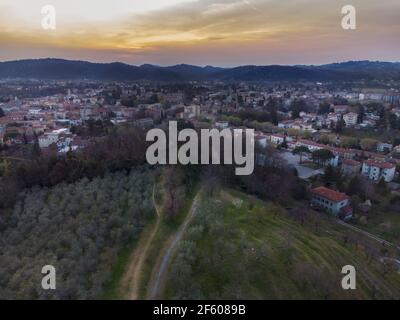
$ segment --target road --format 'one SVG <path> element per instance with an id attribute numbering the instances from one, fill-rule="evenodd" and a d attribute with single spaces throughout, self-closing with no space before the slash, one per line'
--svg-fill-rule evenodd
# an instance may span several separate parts
<path id="1" fill-rule="evenodd" d="M 147 299 L 158 299 L 161 292 L 164 284 L 167 271 L 172 256 L 178 244 L 182 238 L 188 226 L 195 214 L 198 208 L 200 201 L 200 197 L 201 191 L 199 191 L 195 197 L 192 204 L 190 209 L 184 221 L 177 232 L 167 244 L 166 248 L 161 251 L 165 253 L 162 258 L 161 263 L 156 264 L 156 271 L 153 276 L 150 282 L 148 290 Z"/>
<path id="2" fill-rule="evenodd" d="M 290 152 L 286 151 L 284 151 L 279 154 L 288 162 L 288 164 L 296 168 L 298 173 L 299 178 L 303 179 L 307 179 L 313 176 L 323 173 L 323 169 L 319 169 L 317 170 L 306 167 L 299 164 L 300 160 L 300 156 L 298 155 L 294 155 Z M 304 161 L 305 157 L 303 157 Z"/>
<path id="3" fill-rule="evenodd" d="M 141 237 L 135 250 L 130 259 L 130 261 L 126 272 L 122 279 L 120 291 L 122 292 L 124 297 L 130 300 L 137 300 L 139 293 L 140 282 L 143 264 L 147 256 L 147 253 L 156 234 L 159 228 L 161 220 L 161 215 L 160 210 L 155 200 L 155 190 L 156 184 L 153 187 L 153 204 L 157 214 L 157 219 L 155 224 L 151 231 L 144 233 Z"/>

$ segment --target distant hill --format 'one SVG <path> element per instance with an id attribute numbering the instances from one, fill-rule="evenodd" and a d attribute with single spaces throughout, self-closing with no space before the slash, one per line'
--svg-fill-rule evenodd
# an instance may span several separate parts
<path id="1" fill-rule="evenodd" d="M 94 63 L 82 61 L 74 61 L 58 59 L 38 59 L 36 60 L 25 60 L 4 62 L 0 62 L 0 79 L 10 78 L 29 79 L 58 79 L 73 80 L 78 79 L 101 80 L 130 81 L 145 80 L 174 82 L 196 80 L 223 80 L 246 81 L 331 81 L 371 79 L 395 79 L 400 80 L 400 63 L 361 61 L 353 61 L 317 66 L 281 66 L 277 65 L 265 66 L 259 66 L 251 65 L 232 68 L 221 68 L 209 66 L 203 67 L 184 64 L 166 67 L 151 65 L 134 66 L 122 63 Z"/>

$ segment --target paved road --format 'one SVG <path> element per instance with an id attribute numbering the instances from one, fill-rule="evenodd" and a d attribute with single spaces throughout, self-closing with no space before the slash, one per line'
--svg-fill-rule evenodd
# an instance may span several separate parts
<path id="1" fill-rule="evenodd" d="M 182 238 L 188 226 L 196 212 L 200 201 L 200 190 L 194 199 L 191 207 L 187 216 L 177 232 L 174 236 L 172 240 L 168 242 L 168 247 L 162 251 L 165 253 L 152 281 L 149 286 L 148 293 L 148 299 L 157 299 L 161 291 L 162 287 L 171 258 L 178 244 Z"/>
<path id="2" fill-rule="evenodd" d="M 298 173 L 299 178 L 303 179 L 307 179 L 313 176 L 323 173 L 323 169 L 319 169 L 317 170 L 302 166 L 299 164 L 300 160 L 300 156 L 298 155 L 294 155 L 290 152 L 286 151 L 284 151 L 279 154 L 288 162 L 288 164 L 296 168 Z M 303 157 L 303 161 L 304 159 L 306 157 Z"/>

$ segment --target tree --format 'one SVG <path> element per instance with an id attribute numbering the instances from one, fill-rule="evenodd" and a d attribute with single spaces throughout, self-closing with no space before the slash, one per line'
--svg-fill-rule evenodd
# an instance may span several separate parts
<path id="1" fill-rule="evenodd" d="M 300 164 L 302 164 L 302 157 L 307 154 L 311 153 L 311 152 L 308 147 L 304 146 L 300 146 L 296 147 L 293 151 L 293 154 L 296 155 L 298 154 L 300 157 Z"/>
<path id="2" fill-rule="evenodd" d="M 360 145 L 362 149 L 368 151 L 372 151 L 376 149 L 376 146 L 378 142 L 377 140 L 368 138 L 367 138 L 360 140 Z"/>
<path id="3" fill-rule="evenodd" d="M 383 195 L 387 194 L 387 186 L 385 181 L 383 177 L 379 180 L 379 181 L 377 185 L 376 186 L 376 190 L 379 194 Z"/>
<path id="4" fill-rule="evenodd" d="M 343 132 L 343 128 L 344 129 L 346 125 L 344 119 L 343 121 L 343 116 L 341 116 L 341 117 L 336 124 L 336 125 L 335 129 L 336 133 L 340 133 Z"/>
<path id="5" fill-rule="evenodd" d="M 292 115 L 292 119 L 296 119 L 300 117 L 300 112 L 305 111 L 307 110 L 307 106 L 305 101 L 302 99 L 297 99 L 292 103 L 291 107 Z"/>
<path id="6" fill-rule="evenodd" d="M 364 121 L 365 113 L 365 109 L 363 105 L 359 104 L 357 107 L 358 119 L 358 123 L 362 123 Z"/>
<path id="7" fill-rule="evenodd" d="M 321 114 L 328 114 L 330 111 L 330 104 L 327 102 L 322 102 L 324 103 L 320 103 L 318 110 L 318 113 Z"/>
<path id="8" fill-rule="evenodd" d="M 342 189 L 343 185 L 342 173 L 340 169 L 338 168 L 333 167 L 332 165 L 328 165 L 325 169 L 323 179 L 326 186 L 328 186 L 335 185 L 338 189 Z"/>
<path id="9" fill-rule="evenodd" d="M 353 137 L 345 136 L 344 135 L 341 139 L 341 143 L 340 143 L 342 147 L 347 148 L 357 148 L 358 146 L 358 139 Z"/>
<path id="10" fill-rule="evenodd" d="M 32 147 L 32 156 L 33 158 L 37 158 L 41 156 L 42 152 L 41 154 L 41 147 L 40 149 L 38 138 L 36 134 L 35 133 L 34 139 L 34 143 Z"/>
<path id="11" fill-rule="evenodd" d="M 5 114 L 4 110 L 0 107 L 0 118 L 4 117 L 5 115 Z"/>
<path id="12" fill-rule="evenodd" d="M 329 150 L 324 149 L 320 149 L 312 152 L 312 158 L 313 162 L 316 162 L 321 165 L 325 165 L 327 162 L 333 158 L 334 158 L 334 154 Z"/>
<path id="13" fill-rule="evenodd" d="M 355 195 L 357 195 L 364 198 L 363 185 L 359 177 L 356 175 L 350 179 L 347 189 L 347 193 L 352 196 Z"/>

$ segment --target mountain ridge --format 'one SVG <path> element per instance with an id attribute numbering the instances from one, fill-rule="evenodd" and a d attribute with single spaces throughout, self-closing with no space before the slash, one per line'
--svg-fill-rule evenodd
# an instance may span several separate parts
<path id="1" fill-rule="evenodd" d="M 169 66 L 159 66 L 151 64 L 145 64 L 137 66 L 119 62 L 105 63 L 91 62 L 80 60 L 72 60 L 49 58 L 43 59 L 30 59 L 0 62 L 0 79 L 29 79 L 52 80 L 74 80 L 78 79 L 97 80 L 128 81 L 148 80 L 153 81 L 190 81 L 213 80 L 254 81 L 334 81 L 379 79 L 384 80 L 400 80 L 400 62 L 367 61 L 350 61 L 320 65 L 246 65 L 228 68 L 209 66 L 200 66 L 185 64 L 180 64 Z"/>

